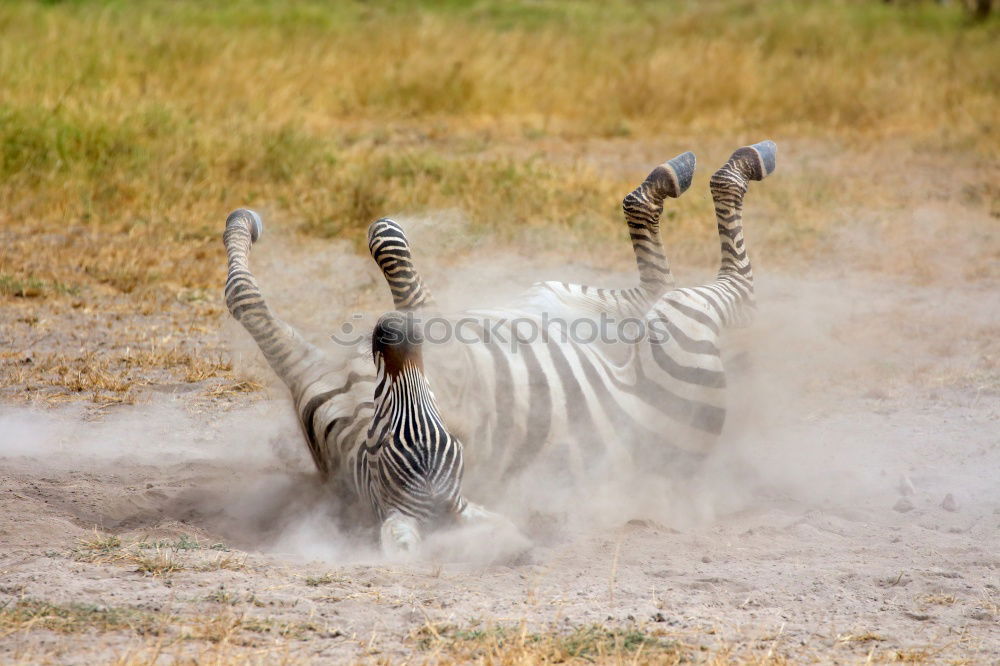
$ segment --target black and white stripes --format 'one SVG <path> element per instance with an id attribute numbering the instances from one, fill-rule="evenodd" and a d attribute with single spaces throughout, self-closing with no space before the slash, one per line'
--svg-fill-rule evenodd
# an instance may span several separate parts
<path id="1" fill-rule="evenodd" d="M 659 219 L 663 209 L 664 197 L 677 198 L 687 190 L 690 185 L 696 165 L 696 159 L 694 153 L 686 152 L 655 168 L 647 177 L 642 184 L 625 197 L 622 204 L 640 275 L 640 288 L 648 300 L 652 301 L 675 283 L 668 262 L 663 250 L 659 234 Z"/>
<path id="2" fill-rule="evenodd" d="M 419 318 L 434 302 L 413 262 L 412 252 L 401 226 L 389 219 L 378 220 L 369 228 L 369 247 L 387 282 L 397 311 L 381 318 L 373 331 L 370 359 L 361 347 L 346 362 L 335 364 L 270 311 L 247 265 L 248 252 L 261 230 L 259 216 L 243 209 L 230 214 L 224 236 L 230 263 L 225 297 L 231 313 L 251 334 L 275 371 L 290 388 L 304 433 L 318 470 L 340 488 L 349 488 L 381 524 L 384 547 L 404 551 L 419 543 L 421 528 L 444 521 L 503 520 L 464 497 L 463 485 L 485 496 L 537 462 L 553 460 L 585 484 L 611 469 L 599 463 L 627 459 L 646 467 L 676 455 L 704 453 L 718 438 L 724 425 L 726 380 L 718 343 L 724 328 L 748 324 L 753 314 L 753 275 L 743 235 L 742 208 L 749 181 L 762 179 L 774 170 L 775 145 L 767 141 L 737 150 L 710 180 L 721 247 L 720 269 L 714 281 L 698 287 L 677 288 L 660 241 L 659 224 L 665 198 L 680 196 L 690 185 L 695 164 L 694 154 L 685 153 L 659 166 L 622 203 L 638 270 L 638 287 L 613 289 L 555 282 L 539 283 L 509 308 L 471 310 L 460 315 L 468 324 L 463 339 L 433 346 L 422 341 Z M 648 334 L 635 339 L 592 344 L 567 334 L 567 325 L 600 316 L 637 319 Z M 532 323 L 534 335 L 525 335 L 524 322 Z"/>
<path id="3" fill-rule="evenodd" d="M 433 300 L 421 278 L 412 268 L 412 261 L 409 245 L 401 227 L 391 219 L 384 218 L 370 224 L 368 238 L 370 253 L 382 272 L 389 286 L 396 310 L 401 311 L 413 310 L 433 305 Z"/>
<path id="4" fill-rule="evenodd" d="M 398 512 L 423 524 L 445 521 L 459 513 L 464 507 L 460 492 L 463 464 L 462 445 L 445 427 L 423 371 L 420 328 L 413 318 L 399 313 L 391 313 L 382 317 L 376 325 L 372 337 L 372 348 L 376 369 L 374 400 L 375 412 L 368 429 L 366 441 L 354 467 L 355 485 L 365 492 L 380 521 L 384 521 L 392 512 Z"/>

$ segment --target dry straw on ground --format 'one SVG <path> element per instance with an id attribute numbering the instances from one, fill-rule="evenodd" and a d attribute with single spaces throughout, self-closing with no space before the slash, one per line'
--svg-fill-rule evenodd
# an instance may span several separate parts
<path id="1" fill-rule="evenodd" d="M 961 10 L 920 3 L 902 9 L 868 1 L 812 3 L 483 3 L 422 9 L 410 4 L 286 4 L 259 0 L 217 6 L 198 3 L 5 3 L 0 14 L 8 38 L 0 46 L 0 80 L 6 93 L 0 107 L 0 209 L 5 229 L 0 260 L 0 295 L 56 296 L 96 286 L 117 293 L 216 287 L 219 280 L 219 223 L 236 204 L 268 207 L 310 234 L 358 239 L 368 222 L 383 214 L 460 207 L 481 230 L 512 242 L 537 228 L 559 230 L 579 252 L 618 230 L 616 204 L 648 165 L 635 165 L 626 174 L 590 167 L 556 146 L 604 138 L 674 136 L 690 148 L 718 136 L 728 145 L 763 138 L 816 137 L 859 146 L 904 137 L 929 151 L 958 150 L 989 158 L 997 155 L 998 52 L 996 20 L 972 24 Z M 798 176 L 761 192 L 761 199 L 792 212 L 785 220 L 791 253 L 821 222 L 799 219 L 816 205 L 845 206 L 844 185 Z M 710 207 L 705 201 L 682 200 L 670 220 L 668 241 L 684 239 Z M 837 175 L 865 181 L 864 173 Z"/>
<path id="2" fill-rule="evenodd" d="M 699 153 L 700 167 L 692 194 L 669 205 L 663 231 L 672 255 L 704 269 L 718 258 L 706 175 L 738 145 L 770 136 L 781 144 L 781 174 L 753 192 L 752 252 L 764 264 L 807 270 L 830 242 L 851 249 L 831 254 L 842 270 L 866 270 L 919 284 L 950 279 L 957 284 L 998 278 L 1000 60 L 998 18 L 975 22 L 955 3 L 875 1 L 561 2 L 322 3 L 245 0 L 222 4 L 181 2 L 5 2 L 0 10 L 0 400 L 49 404 L 79 399 L 105 406 L 148 399 L 148 391 L 196 392 L 216 410 L 262 389 L 260 378 L 239 375 L 214 334 L 225 315 L 218 295 L 225 275 L 220 229 L 228 210 L 245 205 L 268 211 L 268 232 L 309 240 L 318 255 L 332 238 L 360 242 L 367 223 L 381 215 L 458 209 L 470 220 L 463 248 L 485 239 L 493 246 L 574 260 L 601 269 L 629 267 L 631 260 L 618 206 L 622 197 L 658 161 L 690 148 Z M 0 609 L 0 639 L 25 641 L 10 657 L 29 663 L 57 661 L 76 647 L 74 636 L 104 636 L 88 645 L 98 663 L 307 663 L 306 639 L 337 627 L 258 616 L 252 599 L 225 589 L 199 599 L 215 610 L 188 614 L 22 598 Z M 598 624 L 548 630 L 465 618 L 447 626 L 428 623 L 405 640 L 418 662 L 505 664 L 564 663 L 787 663 L 782 638 L 703 649 L 696 637 Z M 147 543 L 96 532 L 67 557 L 73 564 L 103 566 L 157 582 L 208 571 L 243 573 L 253 568 L 244 554 L 184 540 Z M 857 369 L 880 374 L 883 398 L 901 384 L 948 387 L 966 381 L 995 390 L 995 329 L 983 326 L 962 337 L 982 350 L 978 374 L 932 366 Z M 935 650 L 885 648 L 881 633 L 861 628 L 836 636 L 835 643 L 865 650 L 871 662 L 931 663 Z M 922 598 L 927 607 L 952 608 L 956 597 L 942 591 Z M 891 311 L 883 322 L 845 320 L 844 329 L 895 325 Z M 998 617 L 996 594 L 983 591 L 982 614 Z M 309 588 L 338 583 L 330 573 L 307 577 Z M 955 206 L 963 212 L 961 226 L 950 223 Z"/>

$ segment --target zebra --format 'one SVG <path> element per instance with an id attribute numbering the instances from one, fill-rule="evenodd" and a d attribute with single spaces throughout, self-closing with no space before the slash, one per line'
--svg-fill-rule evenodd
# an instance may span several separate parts
<path id="1" fill-rule="evenodd" d="M 249 251 L 263 233 L 263 222 L 255 211 L 240 208 L 228 215 L 223 240 L 227 252 L 228 272 L 224 296 L 231 315 L 250 333 L 274 371 L 290 390 L 310 453 L 321 477 L 325 480 L 342 465 L 342 451 L 350 450 L 362 431 L 361 423 L 370 418 L 375 404 L 369 400 L 374 381 L 361 353 L 343 363 L 330 358 L 275 315 L 266 304 L 248 264 Z M 543 283 L 540 288 L 554 297 L 553 308 L 561 299 L 584 309 L 592 304 L 609 310 L 608 304 L 632 311 L 642 310 L 671 281 L 670 270 L 660 244 L 658 224 L 664 197 L 679 197 L 690 185 L 697 159 L 688 151 L 657 167 L 622 203 L 640 274 L 640 287 L 633 290 L 596 290 L 559 283 Z M 388 281 L 396 309 L 407 311 L 433 304 L 433 299 L 412 267 L 411 252 L 400 227 L 391 220 L 374 221 L 369 230 L 369 250 Z"/>
<path id="2" fill-rule="evenodd" d="M 224 235 L 229 261 L 226 295 L 229 311 L 254 337 L 269 363 L 290 388 L 303 431 L 319 473 L 367 504 L 372 518 L 380 525 L 383 549 L 390 553 L 415 551 L 423 530 L 443 521 L 474 522 L 506 520 L 465 498 L 460 491 L 466 478 L 501 483 L 520 473 L 544 452 L 559 451 L 576 471 L 586 477 L 583 457 L 597 448 L 637 443 L 638 455 L 673 449 L 703 453 L 720 434 L 724 418 L 725 379 L 717 341 L 724 327 L 748 324 L 753 308 L 753 277 L 742 234 L 742 203 L 750 180 L 761 180 L 774 170 L 775 144 L 764 142 L 737 150 L 710 181 L 723 255 L 716 280 L 700 287 L 675 289 L 665 257 L 656 245 L 635 250 L 641 285 L 633 290 L 604 290 L 560 283 L 537 284 L 527 305 L 505 309 L 468 311 L 478 338 L 424 366 L 419 324 L 394 312 L 379 320 L 371 337 L 376 376 L 362 370 L 363 353 L 336 365 L 269 310 L 246 263 L 251 244 L 261 236 L 261 218 L 245 208 L 230 214 Z M 545 336 L 522 341 L 513 321 L 538 321 L 553 302 L 574 311 L 642 312 L 647 325 L 659 324 L 670 336 L 624 346 L 624 359 L 616 360 L 597 347 Z M 434 302 L 414 267 L 409 247 L 399 226 L 382 219 L 371 227 L 370 246 L 388 281 L 397 308 L 412 313 Z M 656 198 L 661 203 L 665 168 L 626 197 L 625 208 L 634 247 L 658 241 Z M 520 345 L 514 354 L 488 338 L 484 324 L 492 319 Z M 439 389 L 441 409 L 430 388 L 429 374 Z"/>
<path id="3" fill-rule="evenodd" d="M 531 289 L 548 297 L 550 312 L 561 304 L 571 313 L 609 314 L 638 316 L 644 314 L 660 294 L 675 283 L 660 240 L 659 223 L 665 198 L 677 198 L 689 188 L 696 168 L 696 156 L 689 150 L 654 168 L 641 184 L 626 196 L 622 203 L 640 279 L 637 287 L 625 289 L 603 289 L 552 281 L 539 283 Z M 390 289 L 396 311 L 410 311 L 433 308 L 436 303 L 413 265 L 411 250 L 401 227 L 388 217 L 370 224 L 368 235 L 369 251 L 382 272 Z"/>

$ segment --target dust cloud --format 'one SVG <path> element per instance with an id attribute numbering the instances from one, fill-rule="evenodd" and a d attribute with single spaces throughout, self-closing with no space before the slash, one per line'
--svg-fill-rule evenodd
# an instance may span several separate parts
<path id="1" fill-rule="evenodd" d="M 485 535 L 480 527 L 430 536 L 424 551 L 428 559 L 489 561 L 517 559 L 534 543 L 542 547 L 637 520 L 679 531 L 710 529 L 720 519 L 778 504 L 850 510 L 892 507 L 900 482 L 914 485 L 929 504 L 950 493 L 962 507 L 1000 504 L 1000 489 L 991 476 L 1000 465 L 995 412 L 963 377 L 976 376 L 977 354 L 996 314 L 975 307 L 977 294 L 880 280 L 876 288 L 864 277 L 790 277 L 757 268 L 758 316 L 753 328 L 734 331 L 724 343 L 730 377 L 730 413 L 720 443 L 697 468 L 650 470 L 638 465 L 600 487 L 580 488 L 564 476 L 529 470 L 488 507 L 512 520 L 512 525 Z M 0 456 L 22 469 L 119 475 L 125 485 L 181 488 L 133 501 L 112 500 L 106 512 L 95 511 L 103 528 L 130 527 L 177 519 L 242 547 L 332 563 L 379 562 L 375 533 L 351 524 L 338 496 L 317 482 L 284 389 L 267 368 L 249 337 L 228 316 L 221 333 L 230 341 L 237 369 L 267 382 L 269 398 L 251 406 L 210 414 L 194 413 L 179 404 L 153 402 L 87 421 L 77 408 L 35 412 L 13 407 L 0 407 Z M 361 331 L 392 304 L 377 269 L 345 243 L 331 243 L 324 252 L 287 240 L 279 225 L 269 225 L 250 262 L 274 311 L 332 354 L 352 353 L 331 344 L 328 336 L 347 319 Z M 497 252 L 467 232 L 459 214 L 445 213 L 428 218 L 399 219 L 412 239 L 418 265 L 445 311 L 504 303 L 539 279 L 556 279 L 608 286 L 629 286 L 632 274 L 599 275 L 582 267 Z M 711 279 L 710 270 L 681 265 L 675 269 L 683 285 Z M 950 340 L 957 326 L 971 336 L 965 347 Z M 466 487 L 467 497 L 477 500 L 476 487 Z"/>

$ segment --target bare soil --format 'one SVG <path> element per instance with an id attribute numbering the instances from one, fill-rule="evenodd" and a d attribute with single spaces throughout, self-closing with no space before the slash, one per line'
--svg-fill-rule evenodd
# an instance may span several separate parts
<path id="1" fill-rule="evenodd" d="M 240 372 L 269 386 L 265 392 L 204 394 L 214 379 L 188 384 L 153 378 L 141 404 L 97 408 L 76 403 L 47 408 L 21 406 L 12 386 L 0 414 L 0 661 L 79 663 L 180 658 L 309 661 L 435 661 L 452 659 L 449 634 L 501 626 L 551 634 L 600 623 L 675 640 L 688 658 L 839 663 L 874 661 L 993 663 L 1000 661 L 1000 286 L 993 275 L 968 276 L 947 257 L 917 276 L 857 268 L 856 254 L 877 255 L 863 229 L 846 232 L 827 258 L 807 270 L 758 266 L 759 322 L 731 338 L 732 410 L 720 445 L 701 469 L 687 477 L 662 469 L 621 480 L 620 486 L 573 495 L 539 477 L 533 496 L 514 493 L 494 508 L 508 513 L 532 543 L 526 550 L 495 535 L 445 535 L 429 540 L 425 557 L 408 565 L 382 561 L 371 533 L 338 523 L 331 494 L 317 484 L 287 400 L 242 332 L 213 304 L 186 338 L 195 348 L 223 352 Z M 373 308 L 386 300 L 366 262 L 343 245 L 281 241 L 280 230 L 254 250 L 254 266 L 278 310 L 320 341 L 351 308 Z M 594 277 L 584 267 L 546 265 L 490 254 L 488 263 L 428 262 L 429 283 L 447 294 L 484 294 L 501 274 L 508 283 L 525 286 L 536 277 Z M 996 256 L 996 236 L 978 237 L 953 221 L 988 213 L 945 202 L 911 214 L 923 229 L 980 245 L 969 250 L 983 266 Z M 60 322 L 35 351 L 58 349 L 87 325 L 86 314 L 55 302 L 32 306 L 32 316 Z M 115 327 L 147 327 L 162 314 L 122 313 L 122 321 L 88 333 L 115 343 Z M 23 342 L 30 325 L 9 319 L 4 332 Z M 14 608 L 49 609 L 14 617 Z M 129 619 L 110 623 L 112 611 Z"/>

